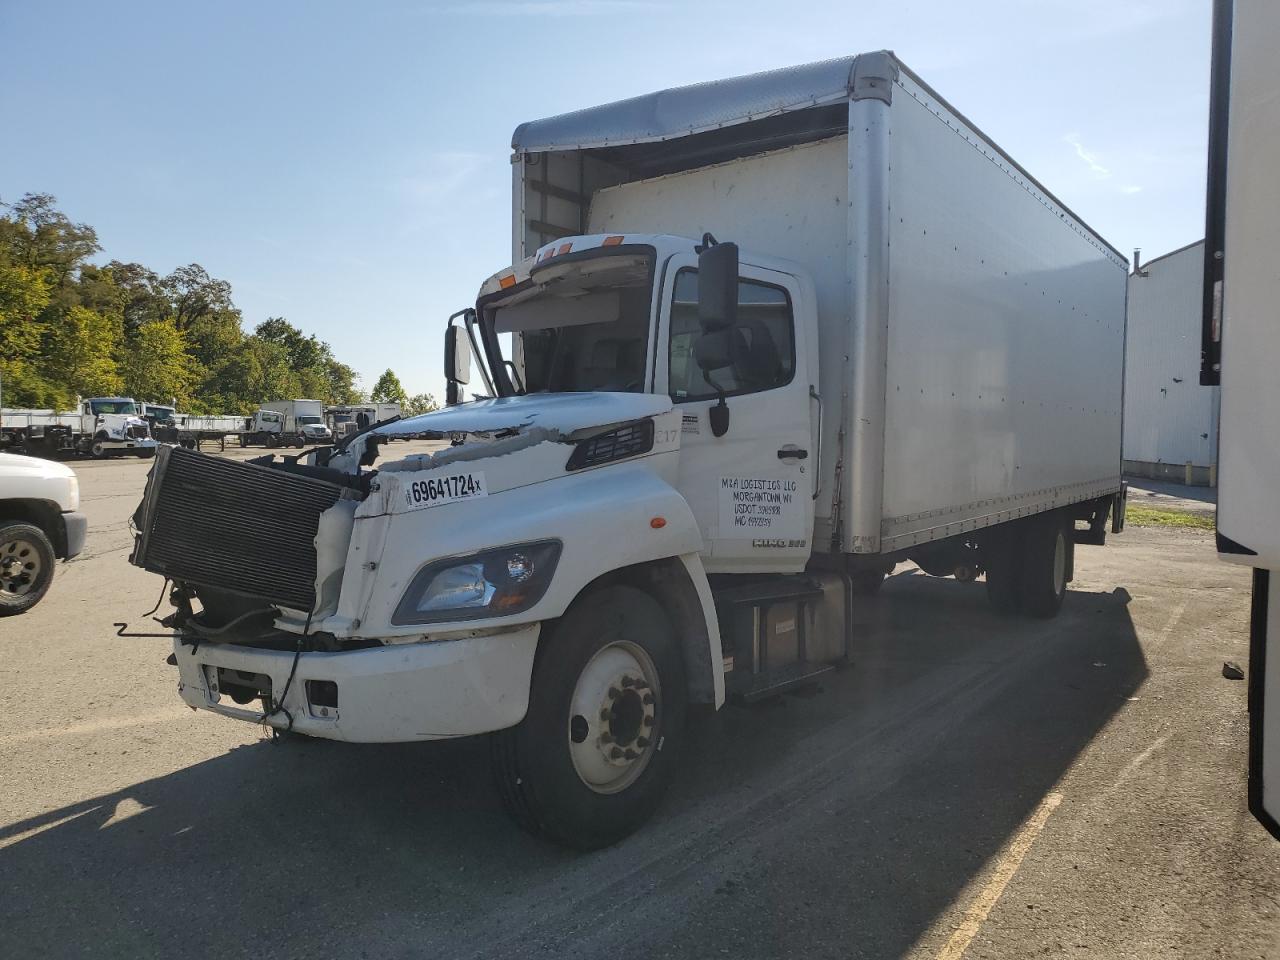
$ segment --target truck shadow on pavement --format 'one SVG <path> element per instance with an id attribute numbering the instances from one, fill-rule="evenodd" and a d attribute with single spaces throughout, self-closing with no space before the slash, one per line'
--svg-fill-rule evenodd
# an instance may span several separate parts
<path id="1" fill-rule="evenodd" d="M 593 854 L 573 854 L 526 836 L 506 820 L 489 779 L 486 744 L 481 739 L 424 745 L 354 746 L 323 742 L 255 743 L 174 773 L 11 825 L 0 833 L 0 954 L 159 956 L 692 956 L 901 956 L 931 929 L 1147 676 L 1124 593 L 1070 592 L 1061 617 L 1049 622 L 999 618 L 987 609 L 982 586 L 907 574 L 895 577 L 859 613 L 850 665 L 825 679 L 822 692 L 748 709 L 732 708 L 693 722 L 680 776 L 655 821 L 619 846 Z"/>

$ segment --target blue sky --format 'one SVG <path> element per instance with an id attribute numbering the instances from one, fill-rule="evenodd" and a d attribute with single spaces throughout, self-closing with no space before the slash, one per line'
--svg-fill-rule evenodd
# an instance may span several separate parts
<path id="1" fill-rule="evenodd" d="M 10 201 L 27 191 L 53 192 L 68 215 L 97 227 L 106 259 L 137 260 L 162 273 L 194 260 L 231 285 L 248 327 L 277 314 L 330 342 L 368 386 L 390 365 L 412 392 L 443 393 L 440 348 L 444 317 L 473 301 L 480 282 L 510 260 L 510 135 L 517 123 L 657 89 L 880 48 L 892 49 L 1116 246 L 1152 257 L 1202 237 L 1210 0 L 899 0 L 895 3 L 614 0 L 450 0 L 411 2 L 24 3 L 0 0 L 0 108 L 5 134 L 0 153 L 0 199 Z"/>

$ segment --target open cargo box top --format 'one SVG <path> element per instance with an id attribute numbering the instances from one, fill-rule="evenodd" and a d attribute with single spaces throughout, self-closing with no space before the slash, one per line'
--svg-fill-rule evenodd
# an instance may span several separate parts
<path id="1" fill-rule="evenodd" d="M 518 262 L 552 239 L 589 232 L 587 221 L 591 197 L 602 188 L 705 166 L 838 135 L 847 131 L 849 100 L 873 97 L 889 102 L 892 83 L 901 83 L 903 76 L 966 127 L 995 154 L 1117 258 L 1122 255 L 889 51 L 879 51 L 665 90 L 522 124 L 513 132 L 513 262 Z"/>

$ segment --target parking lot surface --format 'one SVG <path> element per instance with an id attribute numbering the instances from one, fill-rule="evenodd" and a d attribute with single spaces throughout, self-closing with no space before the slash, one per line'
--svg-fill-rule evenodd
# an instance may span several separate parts
<path id="1" fill-rule="evenodd" d="M 1246 685 L 1221 676 L 1224 659 L 1247 664 L 1248 571 L 1216 560 L 1211 531 L 1133 526 L 1105 548 L 1079 548 L 1074 585 L 1056 621 L 1002 619 L 987 607 L 983 586 L 929 578 L 905 566 L 859 614 L 851 664 L 823 681 L 821 692 L 695 719 L 681 774 L 654 822 L 619 846 L 590 855 L 572 854 L 527 836 L 505 818 L 490 782 L 484 741 L 382 746 L 268 740 L 257 727 L 191 711 L 178 700 L 167 640 L 116 638 L 114 620 L 145 630 L 162 582 L 127 563 L 130 515 L 139 500 L 149 462 L 76 462 L 91 530 L 84 557 L 60 569 L 48 597 L 29 614 L 0 623 L 0 957 L 916 957 L 1280 957 L 1280 847 L 1245 812 Z"/>

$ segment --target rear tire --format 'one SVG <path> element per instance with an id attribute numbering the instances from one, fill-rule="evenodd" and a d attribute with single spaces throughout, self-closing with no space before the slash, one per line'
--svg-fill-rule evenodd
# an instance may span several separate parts
<path id="1" fill-rule="evenodd" d="M 1022 532 L 1020 524 L 1009 524 L 1005 528 L 992 531 L 985 538 L 982 547 L 982 555 L 986 573 L 986 585 L 988 601 L 1000 613 L 1011 615 L 1018 612 L 1020 597 L 1020 579 L 1019 572 L 1022 561 Z"/>
<path id="2" fill-rule="evenodd" d="M 53 579 L 55 555 L 51 541 L 42 529 L 32 524 L 19 521 L 0 523 L 0 616 L 20 614 L 34 606 L 45 595 Z"/>
<path id="3" fill-rule="evenodd" d="M 580 599 L 551 629 L 544 632 L 533 671 L 528 712 L 520 725 L 492 736 L 492 756 L 496 783 L 509 812 L 523 828 L 570 847 L 587 850 L 609 846 L 636 830 L 657 808 L 672 776 L 683 735 L 686 695 L 682 653 L 673 629 L 661 606 L 651 596 L 633 587 L 613 585 Z"/>
<path id="4" fill-rule="evenodd" d="M 1021 597 L 1020 607 L 1023 613 L 1036 618 L 1048 619 L 1057 615 L 1065 597 L 1069 573 L 1072 565 L 1074 542 L 1066 522 L 1059 513 L 1050 513 L 1035 518 L 1028 523 L 1023 550 Z"/>

